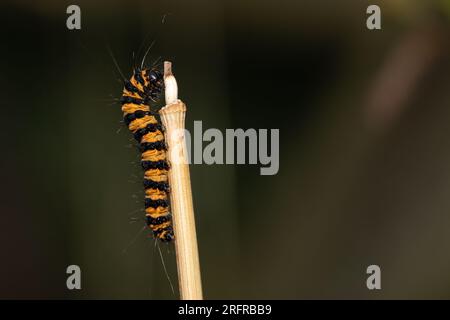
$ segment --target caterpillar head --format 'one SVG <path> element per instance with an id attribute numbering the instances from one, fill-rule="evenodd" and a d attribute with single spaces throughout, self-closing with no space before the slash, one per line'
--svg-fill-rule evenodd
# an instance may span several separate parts
<path id="1" fill-rule="evenodd" d="M 161 72 L 157 69 L 156 68 L 153 68 L 149 69 L 143 69 L 143 70 L 139 72 L 142 78 L 145 79 L 145 87 L 149 90 L 156 90 L 160 92 L 162 89 L 164 85 L 163 76 Z"/>
<path id="2" fill-rule="evenodd" d="M 163 77 L 162 73 L 158 70 L 154 68 L 152 69 L 146 69 L 145 72 L 147 76 L 148 81 L 152 84 L 155 85 L 163 86 Z"/>
<path id="3" fill-rule="evenodd" d="M 144 99 L 149 98 L 154 101 L 156 101 L 161 93 L 164 86 L 164 81 L 162 73 L 158 69 L 154 68 L 148 69 L 143 69 L 135 68 L 133 76 L 134 80 L 142 86 L 144 93 Z"/>

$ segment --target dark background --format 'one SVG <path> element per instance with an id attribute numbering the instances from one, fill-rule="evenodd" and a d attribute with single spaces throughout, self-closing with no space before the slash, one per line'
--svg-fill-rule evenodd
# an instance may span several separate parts
<path id="1" fill-rule="evenodd" d="M 138 152 L 132 147 L 129 133 L 122 125 L 120 107 L 113 101 L 121 95 L 120 76 L 108 53 L 109 46 L 126 77 L 130 74 L 134 55 L 156 40 L 147 60 L 173 60 L 181 98 L 188 106 L 187 127 L 192 128 L 193 120 L 202 120 L 204 128 L 280 128 L 280 170 L 276 176 L 261 176 L 256 165 L 191 165 L 191 169 L 204 292 L 206 299 L 231 298 L 297 299 L 310 298 L 450 298 L 450 76 L 449 39 L 450 0 L 331 1 L 319 0 L 141 1 L 1 1 L 0 85 L 2 89 L 2 183 L 0 187 L 0 298 L 124 298 L 157 299 L 174 298 L 153 239 L 143 227 L 141 171 Z M 67 291 L 65 269 L 72 263 L 82 268 L 82 291 Z M 369 31 L 366 27 L 366 7 L 377 3 L 382 9 L 382 31 Z M 78 3 L 82 12 L 82 30 L 70 32 L 66 27 L 66 7 Z M 382 269 L 382 291 L 369 291 L 366 287 L 366 268 L 375 263 Z M 171 280 L 176 286 L 176 271 L 173 246 L 161 246 Z"/>

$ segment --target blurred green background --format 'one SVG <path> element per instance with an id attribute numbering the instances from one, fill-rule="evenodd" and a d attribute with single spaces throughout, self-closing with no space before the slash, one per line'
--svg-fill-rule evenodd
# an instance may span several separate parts
<path id="1" fill-rule="evenodd" d="M 156 247 L 144 226 L 142 178 L 138 153 L 121 122 L 120 106 L 112 101 L 121 94 L 119 75 L 107 51 L 109 46 L 126 76 L 130 75 L 134 52 L 156 40 L 147 60 L 173 60 L 181 97 L 188 105 L 187 127 L 192 128 L 193 120 L 203 120 L 203 128 L 280 128 L 280 172 L 274 176 L 261 176 L 256 165 L 191 165 L 191 171 L 205 298 L 332 299 L 450 298 L 450 116 L 449 1 L 396 0 L 376 1 L 347 0 L 211 1 L 47 1 L 3 0 L 0 6 L 2 42 L 0 54 L 3 157 L 0 214 L 0 298 L 174 299 Z M 69 291 L 66 287 L 66 267 L 72 263 L 82 267 L 82 291 Z M 369 31 L 366 27 L 366 7 L 377 3 L 382 9 L 382 31 Z M 382 290 L 369 291 L 366 286 L 366 268 L 373 263 L 382 267 Z M 82 30 L 70 32 L 66 27 L 66 7 L 78 3 L 82 13 Z M 177 281 L 173 246 L 161 247 L 172 283 Z"/>

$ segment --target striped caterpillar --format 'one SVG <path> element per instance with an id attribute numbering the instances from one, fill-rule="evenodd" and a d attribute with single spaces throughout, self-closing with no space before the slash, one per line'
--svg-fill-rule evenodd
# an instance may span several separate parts
<path id="1" fill-rule="evenodd" d="M 163 130 L 156 112 L 150 110 L 150 101 L 156 102 L 163 88 L 163 76 L 156 68 L 148 69 L 136 68 L 130 80 L 125 80 L 123 92 L 121 99 L 124 122 L 132 133 L 139 144 L 139 148 L 141 152 L 141 165 L 145 172 L 144 177 L 146 223 L 153 232 L 154 237 L 164 242 L 171 242 L 174 238 L 171 215 L 169 209 L 168 192 L 169 194 L 168 174 L 169 167 L 166 157 L 166 152 L 167 148 L 165 143 Z"/>

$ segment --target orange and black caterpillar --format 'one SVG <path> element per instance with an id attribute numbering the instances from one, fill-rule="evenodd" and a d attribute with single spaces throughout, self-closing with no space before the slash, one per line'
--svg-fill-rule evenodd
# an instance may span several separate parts
<path id="1" fill-rule="evenodd" d="M 169 209 L 168 192 L 169 194 L 168 174 L 169 167 L 166 157 L 166 152 L 167 148 L 164 139 L 163 129 L 160 123 L 157 113 L 150 110 L 150 101 L 155 102 L 161 93 L 164 84 L 162 74 L 156 69 L 144 69 L 136 68 L 130 80 L 125 80 L 123 92 L 121 99 L 124 122 L 133 134 L 139 145 L 139 148 L 142 154 L 141 159 L 141 165 L 145 172 L 144 177 L 146 223 L 153 232 L 154 237 L 164 242 L 171 242 L 174 238 L 171 215 Z"/>

